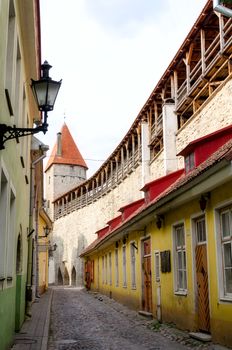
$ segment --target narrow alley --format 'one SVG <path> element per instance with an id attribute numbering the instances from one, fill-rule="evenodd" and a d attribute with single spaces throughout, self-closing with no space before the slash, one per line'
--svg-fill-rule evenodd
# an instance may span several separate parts
<path id="1" fill-rule="evenodd" d="M 105 296 L 76 288 L 54 288 L 53 298 L 51 310 L 50 331 L 48 345 L 48 350 L 75 350 L 79 349 L 86 350 L 112 350 L 116 349 L 129 350 L 145 350 L 174 349 L 178 350 L 191 348 L 198 349 L 216 349 L 213 344 L 203 343 L 196 340 L 189 338 L 188 333 L 180 331 L 169 326 L 161 326 L 154 321 L 146 318 Z"/>

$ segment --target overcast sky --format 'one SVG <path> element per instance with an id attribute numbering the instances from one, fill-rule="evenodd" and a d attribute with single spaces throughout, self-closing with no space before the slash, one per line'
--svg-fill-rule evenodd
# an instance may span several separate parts
<path id="1" fill-rule="evenodd" d="M 190 30 L 207 0 L 64 0 L 41 0 L 42 61 L 47 60 L 53 67 L 50 72 L 50 76 L 55 80 L 63 80 L 61 88 L 53 112 L 49 113 L 49 127 L 47 135 L 38 137 L 52 149 L 56 139 L 56 135 L 60 130 L 65 120 L 79 149 L 89 168 L 87 175 L 90 177 L 110 155 L 125 135 L 180 46 Z"/>

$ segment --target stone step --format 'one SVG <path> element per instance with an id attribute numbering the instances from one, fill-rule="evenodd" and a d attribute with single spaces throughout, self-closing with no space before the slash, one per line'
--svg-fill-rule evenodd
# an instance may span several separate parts
<path id="1" fill-rule="evenodd" d="M 200 332 L 191 332 L 190 331 L 189 336 L 195 339 L 199 340 L 203 342 L 210 342 L 212 340 L 212 336 L 209 334 L 204 333 Z"/>
<path id="2" fill-rule="evenodd" d="M 138 311 L 138 314 L 147 318 L 152 319 L 153 317 L 152 313 L 146 311 L 140 310 L 142 311 Z"/>

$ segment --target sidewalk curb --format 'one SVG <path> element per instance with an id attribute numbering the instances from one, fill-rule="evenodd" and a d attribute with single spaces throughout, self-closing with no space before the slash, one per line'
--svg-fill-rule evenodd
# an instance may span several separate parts
<path id="1" fill-rule="evenodd" d="M 44 328 L 44 332 L 41 346 L 41 350 L 47 350 L 48 341 L 49 335 L 50 317 L 51 307 L 53 295 L 53 290 L 54 289 L 50 288 L 51 292 L 49 299 L 48 305 L 46 318 Z"/>

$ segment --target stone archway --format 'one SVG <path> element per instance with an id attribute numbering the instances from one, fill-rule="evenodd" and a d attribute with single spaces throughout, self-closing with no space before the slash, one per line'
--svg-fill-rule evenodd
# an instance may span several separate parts
<path id="1" fill-rule="evenodd" d="M 71 274 L 71 284 L 72 286 L 76 286 L 76 270 L 74 266 L 73 266 Z"/>
<path id="2" fill-rule="evenodd" d="M 68 272 L 67 267 L 65 267 L 64 272 L 64 283 L 62 284 L 67 285 L 71 284 L 70 283 L 69 273 Z"/>
<path id="3" fill-rule="evenodd" d="M 60 268 L 58 268 L 58 285 L 63 285 L 63 278 Z"/>

